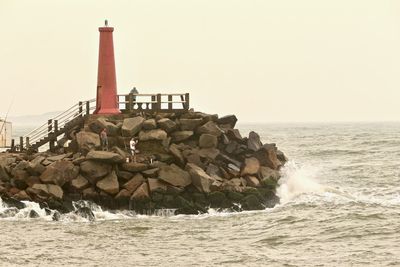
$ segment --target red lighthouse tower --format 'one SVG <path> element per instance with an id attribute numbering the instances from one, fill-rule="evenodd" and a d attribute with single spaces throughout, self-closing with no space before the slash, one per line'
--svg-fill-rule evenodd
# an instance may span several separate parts
<path id="1" fill-rule="evenodd" d="M 105 22 L 105 27 L 99 27 L 100 37 L 99 49 L 98 70 L 97 92 L 96 105 L 96 109 L 93 114 L 117 114 L 121 113 L 118 106 L 117 96 L 116 79 L 115 63 L 114 54 L 113 39 L 113 35 L 114 27 L 108 27 L 107 19 Z"/>

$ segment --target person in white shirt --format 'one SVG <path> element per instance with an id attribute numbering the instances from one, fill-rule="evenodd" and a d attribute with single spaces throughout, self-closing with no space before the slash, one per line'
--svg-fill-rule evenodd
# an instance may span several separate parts
<path id="1" fill-rule="evenodd" d="M 130 141 L 130 150 L 132 158 L 132 161 L 135 162 L 136 162 L 136 146 L 138 142 L 138 141 L 134 139 L 136 138 L 132 138 Z"/>

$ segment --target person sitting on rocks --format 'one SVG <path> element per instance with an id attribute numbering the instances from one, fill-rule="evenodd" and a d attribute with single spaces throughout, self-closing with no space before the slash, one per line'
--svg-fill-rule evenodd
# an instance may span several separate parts
<path id="1" fill-rule="evenodd" d="M 101 146 L 102 144 L 102 151 L 108 151 L 108 139 L 107 132 L 106 128 L 102 128 L 104 129 L 100 132 Z"/>
<path id="2" fill-rule="evenodd" d="M 132 161 L 135 162 L 136 162 L 136 146 L 138 142 L 138 141 L 134 139 L 136 138 L 132 138 L 130 141 L 130 150 L 132 158 Z"/>

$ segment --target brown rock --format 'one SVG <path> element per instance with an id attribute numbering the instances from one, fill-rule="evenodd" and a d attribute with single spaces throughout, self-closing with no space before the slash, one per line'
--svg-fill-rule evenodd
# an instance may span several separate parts
<path id="1" fill-rule="evenodd" d="M 32 189 L 41 191 L 42 192 L 48 195 L 53 196 L 56 198 L 61 199 L 63 198 L 63 191 L 60 186 L 52 184 L 36 184 L 32 186 Z"/>
<path id="2" fill-rule="evenodd" d="M 40 177 L 35 176 L 31 176 L 29 177 L 28 177 L 25 181 L 28 186 L 28 187 L 32 187 L 34 184 L 38 184 L 42 183 L 40 179 L 38 178 Z"/>
<path id="3" fill-rule="evenodd" d="M 168 118 L 163 118 L 159 120 L 158 119 L 157 123 L 159 127 L 168 133 L 171 132 L 176 129 L 177 125 L 176 123 Z"/>
<path id="4" fill-rule="evenodd" d="M 90 185 L 87 179 L 85 178 L 81 175 L 78 176 L 78 177 L 71 181 L 71 186 L 75 189 L 79 191 L 86 188 Z"/>
<path id="5" fill-rule="evenodd" d="M 141 184 L 132 195 L 131 198 L 132 199 L 138 200 L 143 199 L 149 199 L 150 197 L 148 185 L 145 181 L 144 183 Z"/>
<path id="6" fill-rule="evenodd" d="M 159 178 L 164 181 L 174 186 L 183 187 L 185 187 L 192 183 L 189 173 L 181 169 L 177 166 L 174 164 L 171 165 L 161 166 L 160 169 L 159 174 Z"/>
<path id="7" fill-rule="evenodd" d="M 236 124 L 237 120 L 237 117 L 234 115 L 229 115 L 222 117 L 217 120 L 218 124 L 221 124 L 228 125 L 232 128 L 234 128 Z"/>
<path id="8" fill-rule="evenodd" d="M 246 176 L 246 179 L 245 177 L 248 186 L 255 187 L 260 187 L 260 182 L 257 177 L 253 176 Z"/>
<path id="9" fill-rule="evenodd" d="M 190 163 L 188 163 L 185 168 L 189 173 L 191 177 L 193 185 L 201 192 L 207 192 L 205 193 L 211 192 L 210 187 L 213 183 L 214 179 L 204 172 L 204 170 L 194 164 Z"/>
<path id="10" fill-rule="evenodd" d="M 241 135 L 239 130 L 237 129 L 228 129 L 226 133 L 227 136 L 230 140 L 239 142 L 240 144 L 243 140 L 243 137 Z"/>
<path id="11" fill-rule="evenodd" d="M 145 131 L 141 131 L 139 134 L 139 141 L 143 141 L 158 140 L 162 141 L 163 140 L 167 139 L 167 133 L 163 130 L 159 129 L 155 129 L 153 130 Z"/>
<path id="12" fill-rule="evenodd" d="M 199 139 L 199 146 L 202 148 L 214 148 L 217 146 L 218 142 L 217 136 L 210 134 L 202 134 Z"/>
<path id="13" fill-rule="evenodd" d="M 131 196 L 131 192 L 130 192 L 126 189 L 122 189 L 115 197 L 115 199 L 129 199 Z"/>
<path id="14" fill-rule="evenodd" d="M 194 134 L 193 131 L 176 131 L 172 133 L 171 132 L 172 141 L 175 142 L 181 142 L 186 140 L 190 138 Z"/>
<path id="15" fill-rule="evenodd" d="M 117 176 L 123 180 L 128 181 L 133 177 L 133 173 L 126 171 L 119 170 L 117 173 Z"/>
<path id="16" fill-rule="evenodd" d="M 125 158 L 118 154 L 113 152 L 103 151 L 97 151 L 91 150 L 86 156 L 87 159 L 96 161 L 100 161 L 110 163 L 121 163 L 125 161 Z"/>
<path id="17" fill-rule="evenodd" d="M 158 179 L 150 178 L 148 180 L 149 189 L 151 193 L 156 192 L 165 192 L 167 189 L 167 184 L 166 184 L 162 181 Z"/>
<path id="18" fill-rule="evenodd" d="M 135 162 L 131 162 L 129 163 L 123 163 L 121 166 L 123 170 L 131 172 L 138 172 L 143 171 L 148 169 L 148 165 L 144 163 Z"/>
<path id="19" fill-rule="evenodd" d="M 181 152 L 179 149 L 179 148 L 176 144 L 172 144 L 169 148 L 170 153 L 171 153 L 178 162 L 180 165 L 184 165 L 185 163 L 185 161 Z"/>
<path id="20" fill-rule="evenodd" d="M 123 124 L 121 129 L 122 135 L 122 136 L 129 137 L 136 135 L 142 128 L 142 127 L 144 120 L 145 119 L 139 116 L 137 117 L 124 119 Z"/>
<path id="21" fill-rule="evenodd" d="M 27 194 L 25 190 L 21 190 L 23 191 L 19 191 L 17 194 L 16 193 L 13 197 L 18 200 L 26 200 L 31 201 L 31 199 L 29 195 Z"/>
<path id="22" fill-rule="evenodd" d="M 214 135 L 218 137 L 224 132 L 212 121 L 210 121 L 197 128 L 196 132 L 199 134 L 209 134 Z"/>
<path id="23" fill-rule="evenodd" d="M 182 131 L 192 131 L 196 129 L 196 128 L 202 124 L 203 120 L 202 118 L 197 118 L 199 119 L 180 119 L 180 127 Z"/>
<path id="24" fill-rule="evenodd" d="M 66 183 L 71 181 L 77 177 L 79 172 L 79 167 L 75 166 L 72 162 L 68 161 L 58 161 L 46 167 L 46 170 L 41 174 L 40 179 L 43 183 L 52 183 L 57 185 L 62 186 Z"/>
<path id="25" fill-rule="evenodd" d="M 252 131 L 249 134 L 248 140 L 247 141 L 247 145 L 248 149 L 254 151 L 258 151 L 262 146 L 262 142 L 260 141 L 260 137 L 256 132 Z"/>
<path id="26" fill-rule="evenodd" d="M 104 178 L 96 183 L 96 186 L 103 191 L 109 194 L 114 195 L 118 193 L 119 191 L 119 185 L 117 176 L 113 170 L 110 174 L 109 174 Z"/>
<path id="27" fill-rule="evenodd" d="M 84 199 L 88 199 L 93 200 L 97 199 L 97 198 L 99 195 L 94 188 L 90 187 L 83 190 L 82 194 Z"/>
<path id="28" fill-rule="evenodd" d="M 199 150 L 199 153 L 198 153 L 201 158 L 206 158 L 211 160 L 215 160 L 220 153 L 220 151 L 218 149 L 214 148 L 203 148 Z"/>
<path id="29" fill-rule="evenodd" d="M 133 193 L 145 180 L 141 174 L 139 174 L 141 173 L 137 174 L 129 181 L 122 186 L 131 193 Z"/>
<path id="30" fill-rule="evenodd" d="M 96 147 L 100 147 L 100 138 L 98 134 L 90 132 L 82 131 L 80 131 L 80 132 L 76 134 L 76 141 L 78 145 L 79 150 L 83 152 L 85 152 L 84 153 L 96 148 Z"/>
<path id="31" fill-rule="evenodd" d="M 259 161 L 262 166 L 264 166 L 277 170 L 282 166 L 282 164 L 277 157 L 277 149 L 275 145 L 276 144 L 267 144 L 262 146 L 260 150 L 257 151 L 254 155 Z"/>
<path id="32" fill-rule="evenodd" d="M 145 178 L 146 177 L 151 178 L 158 177 L 159 168 L 151 168 L 153 169 L 149 169 L 145 171 L 143 171 L 141 172 Z"/>
<path id="33" fill-rule="evenodd" d="M 255 175 L 258 173 L 260 166 L 260 164 L 257 158 L 252 157 L 250 158 L 246 158 L 244 164 L 243 169 L 242 167 L 241 174 L 242 176 L 249 175 Z"/>
<path id="34" fill-rule="evenodd" d="M 265 179 L 267 178 L 272 179 L 276 181 L 278 181 L 280 178 L 280 172 L 276 170 L 274 170 L 268 167 L 262 166 L 261 166 L 259 171 L 259 175 L 261 179 Z"/>
<path id="35" fill-rule="evenodd" d="M 146 130 L 152 130 L 157 128 L 157 125 L 155 119 L 147 119 L 149 120 L 145 120 L 143 123 L 143 129 Z"/>
<path id="36" fill-rule="evenodd" d="M 81 171 L 90 182 L 92 184 L 96 184 L 97 181 L 101 178 L 105 176 L 111 171 L 112 167 L 111 165 L 104 163 L 94 161 L 90 160 L 86 160 L 88 161 L 85 161 L 80 165 Z"/>

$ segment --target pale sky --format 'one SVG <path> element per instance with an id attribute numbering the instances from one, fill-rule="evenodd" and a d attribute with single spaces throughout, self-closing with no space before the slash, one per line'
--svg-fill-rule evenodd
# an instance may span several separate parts
<path id="1" fill-rule="evenodd" d="M 96 92 L 98 44 L 99 36 L 98 27 L 103 25 L 106 18 L 114 29 L 114 40 L 118 93 L 127 93 L 135 85 L 141 93 L 191 93 L 191 107 L 196 110 L 223 115 L 235 113 L 241 122 L 354 121 L 375 121 L 400 120 L 400 1 L 335 0 L 329 1 L 313 0 L 168 0 L 112 1 L 0 0 L 0 117 L 4 117 L 10 103 L 14 99 L 10 115 L 38 114 L 66 109 L 79 101 L 94 98 Z"/>

